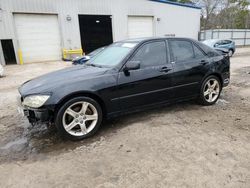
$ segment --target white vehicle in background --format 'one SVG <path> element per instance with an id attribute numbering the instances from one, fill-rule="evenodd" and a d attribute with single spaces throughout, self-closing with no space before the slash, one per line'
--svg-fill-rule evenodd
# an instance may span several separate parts
<path id="1" fill-rule="evenodd" d="M 2 65 L 0 63 L 0 76 L 1 78 L 4 74 L 4 69 Z"/>

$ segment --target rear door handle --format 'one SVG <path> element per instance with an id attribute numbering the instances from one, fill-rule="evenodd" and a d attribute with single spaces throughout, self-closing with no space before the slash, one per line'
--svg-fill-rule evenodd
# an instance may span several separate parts
<path id="1" fill-rule="evenodd" d="M 209 62 L 206 60 L 201 60 L 200 64 L 203 65 L 207 65 Z"/>
<path id="2" fill-rule="evenodd" d="M 172 70 L 172 68 L 166 67 L 162 67 L 160 71 L 161 72 L 167 73 L 168 72 Z"/>

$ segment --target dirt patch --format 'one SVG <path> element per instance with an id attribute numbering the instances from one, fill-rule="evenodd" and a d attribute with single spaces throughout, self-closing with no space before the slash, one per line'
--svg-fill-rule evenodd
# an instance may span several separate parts
<path id="1" fill-rule="evenodd" d="M 193 102 L 182 103 L 121 117 L 105 123 L 97 135 L 89 139 L 79 142 L 62 141 L 54 129 L 47 129 L 46 125 L 31 127 L 26 119 L 17 115 L 16 108 L 17 87 L 23 82 L 41 74 L 69 66 L 65 63 L 58 62 L 6 67 L 7 77 L 1 78 L 0 93 L 0 187 L 140 187 L 250 187 L 250 92 L 250 73 L 250 67 L 249 56 L 237 56 L 232 59 L 232 82 L 230 86 L 224 89 L 221 98 L 216 105 L 208 107 L 200 106 Z"/>

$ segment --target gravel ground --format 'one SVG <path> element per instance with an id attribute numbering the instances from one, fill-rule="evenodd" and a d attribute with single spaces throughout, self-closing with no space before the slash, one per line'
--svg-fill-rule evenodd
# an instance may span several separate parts
<path id="1" fill-rule="evenodd" d="M 89 139 L 79 142 L 62 141 L 54 129 L 47 129 L 45 125 L 31 127 L 25 118 L 20 117 L 17 113 L 16 98 L 18 94 L 17 89 L 22 82 L 42 74 L 70 66 L 69 63 L 61 62 L 31 64 L 20 66 L 6 66 L 6 77 L 0 79 L 0 187 L 140 187 L 230 187 L 235 188 L 250 187 L 250 78 L 250 48 L 241 48 L 231 60 L 232 64 L 232 82 L 230 86 L 224 89 L 221 98 L 215 106 L 203 107 L 191 102 L 182 103 L 161 108 L 121 117 L 105 123 L 97 135 Z"/>

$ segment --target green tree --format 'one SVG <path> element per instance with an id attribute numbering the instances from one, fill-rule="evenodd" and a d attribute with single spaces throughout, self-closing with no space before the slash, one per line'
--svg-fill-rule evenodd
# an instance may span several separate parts
<path id="1" fill-rule="evenodd" d="M 237 29 L 250 28 L 250 13 L 249 9 L 250 5 L 250 0 L 173 0 L 171 1 L 182 3 L 190 3 L 195 4 L 201 7 L 202 7 L 201 24 L 201 29 L 205 29 L 203 30 L 209 29 L 224 28 Z"/>
<path id="2" fill-rule="evenodd" d="M 230 0 L 231 5 L 232 3 L 232 7 L 234 10 L 234 27 L 238 29 L 249 28 L 249 10 L 248 8 L 250 4 L 248 0 Z"/>
<path id="3" fill-rule="evenodd" d="M 224 8 L 224 9 L 219 12 L 214 19 L 215 24 L 221 28 L 229 29 L 239 29 L 250 28 L 249 21 L 249 10 L 248 8 L 250 4 L 247 0 L 229 0 L 227 4 Z"/>

